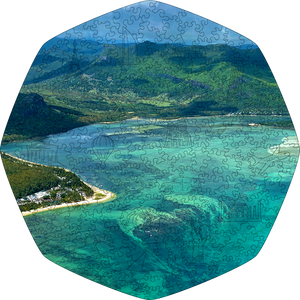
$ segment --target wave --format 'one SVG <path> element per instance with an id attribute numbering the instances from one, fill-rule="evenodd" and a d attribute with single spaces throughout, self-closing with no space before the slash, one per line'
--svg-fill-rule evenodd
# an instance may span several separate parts
<path id="1" fill-rule="evenodd" d="M 281 140 L 284 142 L 279 145 L 271 147 L 268 150 L 269 153 L 282 156 L 286 156 L 288 155 L 295 156 L 299 156 L 299 144 L 297 136 L 293 136 L 289 137 L 286 137 Z"/>

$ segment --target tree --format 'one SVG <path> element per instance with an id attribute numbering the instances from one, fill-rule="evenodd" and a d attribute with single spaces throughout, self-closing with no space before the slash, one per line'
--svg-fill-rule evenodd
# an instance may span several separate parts
<path id="1" fill-rule="evenodd" d="M 55 191 L 50 191 L 50 198 L 54 200 L 56 199 L 57 192 Z"/>

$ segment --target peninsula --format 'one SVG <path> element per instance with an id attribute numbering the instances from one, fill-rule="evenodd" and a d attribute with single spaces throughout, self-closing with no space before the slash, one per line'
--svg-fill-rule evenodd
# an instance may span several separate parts
<path id="1" fill-rule="evenodd" d="M 77 205 L 84 205 L 93 203 L 104 202 L 114 199 L 117 196 L 111 192 L 98 188 L 80 180 L 79 177 L 69 170 L 62 168 L 42 165 L 37 163 L 30 162 L 3 152 L 1 152 L 1 158 L 15 197 L 23 216 L 48 210 Z"/>

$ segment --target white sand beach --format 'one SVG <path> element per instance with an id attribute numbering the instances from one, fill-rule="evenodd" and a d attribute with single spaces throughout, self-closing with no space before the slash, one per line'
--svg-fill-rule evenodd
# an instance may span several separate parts
<path id="1" fill-rule="evenodd" d="M 67 207 L 77 206 L 90 204 L 97 203 L 103 203 L 114 199 L 116 196 L 114 193 L 92 186 L 84 182 L 87 185 L 94 190 L 95 194 L 93 196 L 82 201 L 70 203 L 62 203 L 59 205 L 54 205 L 46 207 L 24 212 L 22 212 L 22 215 L 25 216 L 45 211 Z M 105 197 L 104 197 L 100 199 L 96 199 L 96 194 L 98 193 L 105 194 Z"/>
<path id="2" fill-rule="evenodd" d="M 124 121 L 137 120 L 142 120 L 142 118 L 137 116 L 130 118 L 124 120 Z M 99 122 L 99 124 L 111 124 L 119 122 L 123 122 L 121 121 L 110 121 L 108 122 Z M 135 113 L 133 112 L 128 112 L 131 113 Z"/>
<path id="3" fill-rule="evenodd" d="M 81 180 L 82 182 L 88 186 L 94 191 L 94 195 L 90 197 L 85 197 L 85 199 L 81 201 L 77 202 L 67 203 L 62 203 L 58 205 L 53 205 L 33 210 L 22 212 L 22 215 L 25 216 L 37 213 L 54 209 L 57 209 L 65 207 L 77 206 L 90 204 L 97 203 L 102 203 L 113 200 L 116 196 L 114 193 L 107 191 L 91 185 Z M 15 159 L 31 164 L 46 166 L 38 163 L 28 161 L 14 156 L 5 152 L 5 154 Z M 99 194 L 106 195 L 102 198 L 98 199 L 99 195 L 96 194 Z M 63 168 L 63 169 L 68 172 L 72 172 L 70 170 Z"/>
<path id="4" fill-rule="evenodd" d="M 205 118 L 209 118 L 226 117 L 234 117 L 241 116 L 241 115 L 237 115 L 225 114 L 227 115 L 223 114 L 225 115 L 215 115 L 199 116 L 181 117 L 176 118 L 172 119 L 163 119 L 159 118 L 152 120 L 153 122 L 160 121 L 164 122 L 173 121 L 188 120 L 197 119 L 201 118 L 201 119 Z M 242 115 L 244 116 L 259 116 L 257 115 Z"/>

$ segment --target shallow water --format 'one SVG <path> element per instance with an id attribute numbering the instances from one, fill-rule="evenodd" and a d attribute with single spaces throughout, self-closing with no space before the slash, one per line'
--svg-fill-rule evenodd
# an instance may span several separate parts
<path id="1" fill-rule="evenodd" d="M 298 161 L 299 149 L 295 141 L 290 146 L 285 143 L 288 137 L 293 141 L 296 134 L 294 130 L 247 125 L 261 121 L 279 120 L 275 117 L 223 116 L 168 121 L 152 120 L 129 120 L 112 124 L 97 124 L 75 129 L 68 132 L 39 139 L 1 146 L 4 152 L 35 162 L 67 168 L 74 172 L 84 181 L 117 194 L 117 199 L 109 202 L 54 210 L 26 216 L 25 220 L 41 252 L 50 260 L 78 274 L 107 286 L 137 297 L 148 299 L 160 298 L 209 280 L 241 265 L 256 256 L 264 243 L 276 218 L 289 186 Z M 284 143 L 284 154 L 271 151 Z"/>

